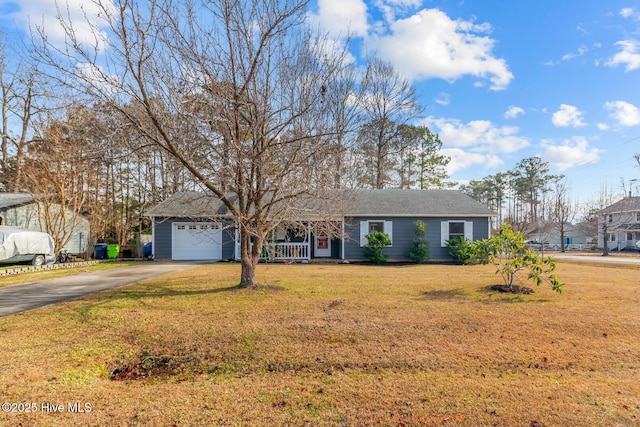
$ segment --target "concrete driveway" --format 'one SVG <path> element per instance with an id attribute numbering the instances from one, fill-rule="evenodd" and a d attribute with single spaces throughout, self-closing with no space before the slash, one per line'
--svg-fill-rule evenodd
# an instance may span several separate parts
<path id="1" fill-rule="evenodd" d="M 0 317 L 9 315 L 44 306 L 127 285 L 151 278 L 188 269 L 203 263 L 195 262 L 183 262 L 155 261 L 132 266 L 77 274 L 70 276 L 5 287 L 0 288 Z"/>

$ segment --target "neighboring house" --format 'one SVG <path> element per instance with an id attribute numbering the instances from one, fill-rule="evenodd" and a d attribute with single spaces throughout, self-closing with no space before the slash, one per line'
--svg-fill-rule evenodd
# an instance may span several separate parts
<path id="1" fill-rule="evenodd" d="M 608 248 L 611 250 L 635 249 L 634 245 L 636 241 L 640 240 L 640 197 L 625 197 L 625 198 L 607 207 L 601 211 L 598 216 L 598 247 L 604 247 L 604 240 L 605 234 L 608 241 Z"/>
<path id="2" fill-rule="evenodd" d="M 550 249 L 559 249 L 561 244 L 563 243 L 565 247 L 574 248 L 580 248 L 592 244 L 591 238 L 585 232 L 580 224 L 576 224 L 564 223 L 564 242 L 561 243 L 560 226 L 558 223 L 538 223 L 532 225 L 524 232 L 525 238 L 527 242 L 543 243 L 552 247 Z"/>
<path id="3" fill-rule="evenodd" d="M 366 234 L 376 231 L 383 231 L 390 236 L 392 244 L 383 251 L 393 261 L 407 260 L 415 234 L 415 221 L 420 220 L 427 224 L 426 239 L 430 246 L 431 258 L 435 260 L 451 259 L 445 241 L 455 237 L 464 237 L 474 240 L 490 237 L 492 216 L 496 215 L 483 205 L 461 192 L 453 190 L 402 190 L 387 189 L 383 190 L 350 190 L 348 199 L 340 209 L 341 213 L 327 215 L 333 230 L 339 230 L 338 237 L 331 237 L 326 231 L 326 217 L 321 221 L 314 220 L 312 214 L 308 218 L 299 218 L 305 226 L 292 228 L 280 227 L 276 229 L 263 250 L 264 258 L 287 260 L 335 259 L 344 260 L 365 260 L 363 247 L 367 244 Z M 155 258 L 169 258 L 179 260 L 208 260 L 239 259 L 239 244 L 238 231 L 225 206 L 215 197 L 193 192 L 184 192 L 175 194 L 146 213 L 153 221 L 153 250 Z"/>
<path id="4" fill-rule="evenodd" d="M 0 193 L 0 225 L 14 226 L 36 231 L 46 232 L 41 214 L 38 209 L 38 206 L 31 195 L 22 193 Z M 79 255 L 85 253 L 87 249 L 90 232 L 90 228 L 89 221 L 80 215 L 74 228 L 71 240 L 62 248 L 73 254 Z M 64 213 L 70 217 L 74 214 L 70 212 Z"/>

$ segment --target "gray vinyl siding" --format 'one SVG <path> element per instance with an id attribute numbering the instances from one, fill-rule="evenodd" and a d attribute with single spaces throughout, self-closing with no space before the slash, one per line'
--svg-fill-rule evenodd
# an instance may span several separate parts
<path id="1" fill-rule="evenodd" d="M 174 222 L 195 222 L 191 219 L 179 218 L 155 218 L 154 239 L 153 247 L 154 257 L 157 259 L 172 259 L 172 230 Z M 235 259 L 235 229 L 229 221 L 223 222 L 225 227 L 222 232 L 223 243 L 222 244 L 222 259 Z M 210 220 L 201 222 L 212 222 Z"/>
<path id="2" fill-rule="evenodd" d="M 345 231 L 349 237 L 345 241 L 345 258 L 351 260 L 364 260 L 364 248 L 360 246 L 360 222 L 368 220 L 383 221 L 392 221 L 392 246 L 382 250 L 391 260 L 408 260 L 408 255 L 412 246 L 412 242 L 415 237 L 415 221 L 422 220 L 427 226 L 426 239 L 429 245 L 432 260 L 446 260 L 451 258 L 446 247 L 441 248 L 441 222 L 451 220 L 461 220 L 473 222 L 473 239 L 477 240 L 489 237 L 489 223 L 488 218 L 472 218 L 458 217 L 444 218 L 382 217 L 370 218 L 361 217 L 351 218 L 345 222 Z"/>

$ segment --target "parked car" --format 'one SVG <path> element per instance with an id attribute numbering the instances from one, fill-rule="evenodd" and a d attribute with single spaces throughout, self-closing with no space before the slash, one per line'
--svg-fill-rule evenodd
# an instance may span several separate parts
<path id="1" fill-rule="evenodd" d="M 55 263 L 56 259 L 54 252 L 54 243 L 53 239 L 49 234 L 16 227 L 4 226 L 0 226 L 0 264 L 6 264 L 23 263 L 28 262 L 36 266 Z"/>

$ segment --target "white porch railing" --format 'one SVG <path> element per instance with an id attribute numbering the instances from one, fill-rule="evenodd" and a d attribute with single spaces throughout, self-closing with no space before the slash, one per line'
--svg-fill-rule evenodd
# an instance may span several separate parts
<path id="1" fill-rule="evenodd" d="M 310 259 L 309 242 L 297 243 L 271 242 L 264 244 L 261 258 L 271 260 L 306 260 Z"/>
<path id="2" fill-rule="evenodd" d="M 267 260 L 310 260 L 310 246 L 308 242 L 293 243 L 277 242 L 268 242 L 263 245 L 263 247 L 260 259 Z M 235 255 L 236 260 L 240 259 L 240 246 L 239 242 L 236 242 Z"/>

